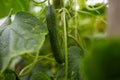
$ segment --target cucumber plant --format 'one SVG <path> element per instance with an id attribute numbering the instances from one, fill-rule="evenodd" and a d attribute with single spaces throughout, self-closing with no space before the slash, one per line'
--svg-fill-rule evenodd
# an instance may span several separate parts
<path id="1" fill-rule="evenodd" d="M 92 65 L 90 65 L 86 62 L 87 60 L 92 64 L 93 64 L 91 60 L 89 60 L 89 53 L 92 51 L 88 49 L 91 47 L 89 46 L 96 42 L 94 42 L 94 40 L 98 40 L 105 37 L 104 36 L 106 25 L 106 18 L 105 12 L 106 4 L 102 3 L 93 5 L 86 4 L 88 0 L 32 0 L 21 0 L 13 1 L 15 0 L 10 0 L 6 2 L 5 0 L 0 0 L 0 18 L 6 17 L 11 8 L 13 10 L 0 27 L 0 80 L 90 80 L 88 79 L 94 80 L 93 78 L 89 77 L 89 73 L 85 73 L 83 72 L 87 69 L 93 70 L 93 68 L 87 68 Z M 99 58 L 95 58 L 97 62 Z M 90 71 L 91 75 L 95 75 L 91 72 Z M 109 72 L 107 69 L 106 73 Z M 98 74 L 96 73 L 96 75 L 100 75 Z M 88 64 L 88 66 L 84 66 L 87 65 Z"/>

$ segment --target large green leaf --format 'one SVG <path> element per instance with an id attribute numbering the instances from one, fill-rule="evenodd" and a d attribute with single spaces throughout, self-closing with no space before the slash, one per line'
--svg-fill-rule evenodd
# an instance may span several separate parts
<path id="1" fill-rule="evenodd" d="M 41 72 L 37 72 L 35 73 L 31 76 L 30 80 L 51 80 L 49 76 Z"/>
<path id="2" fill-rule="evenodd" d="M 6 27 L 8 25 L 11 23 L 11 14 L 9 14 L 7 18 L 4 22 L 0 27 L 0 34 L 1 36 L 2 32 Z M 2 55 L 0 53 L 0 71 L 2 68 Z M 1 44 L 0 46 L 2 46 Z"/>
<path id="3" fill-rule="evenodd" d="M 69 55 L 68 56 L 69 60 L 68 58 L 69 64 L 68 73 L 70 74 L 67 76 L 73 80 L 81 80 L 80 73 L 79 74 L 80 69 L 79 65 L 81 57 L 82 53 L 83 54 L 81 49 L 79 47 L 73 46 L 69 48 L 68 51 Z"/>
<path id="4" fill-rule="evenodd" d="M 3 17 L 7 16 L 8 12 L 9 14 L 10 9 L 14 9 L 13 10 L 15 13 L 22 10 L 22 11 L 26 11 L 29 10 L 29 6 L 30 0 L 0 0 L 0 18 Z"/>
<path id="5" fill-rule="evenodd" d="M 70 46 L 72 47 L 68 48 L 68 65 L 69 63 L 68 68 L 68 76 L 69 80 L 82 80 L 80 74 L 80 63 L 81 57 L 83 54 L 83 52 L 79 47 L 75 46 Z M 57 80 L 63 80 L 65 75 L 64 72 L 65 74 L 65 67 L 62 67 L 58 72 L 56 76 L 57 78 Z"/>
<path id="6" fill-rule="evenodd" d="M 46 27 L 35 17 L 28 13 L 22 12 L 18 12 L 13 22 L 9 25 L 4 25 L 0 27 L 0 56 L 2 61 L 1 62 L 2 66 L 0 67 L 4 70 L 7 67 L 11 59 L 17 56 L 27 53 L 37 53 L 35 52 L 39 51 L 45 40 L 45 36 L 48 32 Z"/>

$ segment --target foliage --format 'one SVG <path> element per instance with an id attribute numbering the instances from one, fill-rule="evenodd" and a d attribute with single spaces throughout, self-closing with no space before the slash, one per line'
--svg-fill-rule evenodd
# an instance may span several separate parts
<path id="1" fill-rule="evenodd" d="M 43 72 L 38 72 L 32 75 L 30 80 L 50 80 L 50 79 L 47 75 L 42 73 Z"/>
<path id="2" fill-rule="evenodd" d="M 80 71 L 79 73 L 80 67 L 79 63 L 83 54 L 82 50 L 78 47 L 76 46 L 70 46 L 72 47 L 68 48 L 68 65 L 69 63 L 68 67 L 69 65 L 68 70 L 68 78 L 71 80 L 81 80 Z M 65 67 L 59 67 L 61 68 L 58 72 L 56 78 L 57 76 L 57 80 L 62 80 L 65 75 L 64 73 L 65 73 L 64 69 L 65 71 Z"/>
<path id="3" fill-rule="evenodd" d="M 119 68 L 120 66 L 120 41 L 116 39 L 105 39 L 107 40 L 103 39 L 105 40 L 101 40 L 94 43 L 88 53 L 83 59 L 81 62 L 81 66 L 82 64 L 81 69 L 82 70 L 81 73 L 82 73 L 84 78 L 86 78 L 83 80 L 119 80 L 120 78 L 119 74 L 120 70 Z"/>
<path id="4" fill-rule="evenodd" d="M 106 9 L 106 5 L 105 3 L 101 3 L 93 5 L 90 5 L 86 4 L 86 0 L 66 0 L 66 2 L 63 0 L 29 0 L 0 0 L 0 18 L 2 18 L 6 17 L 6 19 L 2 25 L 0 27 L 0 80 L 83 80 L 84 78 L 85 77 L 81 77 L 81 71 L 82 71 L 80 66 L 82 58 L 82 57 L 86 56 L 86 53 L 89 52 L 90 45 L 94 43 L 93 40 L 98 40 L 105 37 L 106 19 L 105 11 Z M 51 16 L 47 14 L 51 11 L 46 9 L 50 7 L 48 6 L 54 7 L 54 15 Z M 58 58 L 62 60 L 60 63 L 57 63 Z M 76 5 L 78 5 L 79 9 L 76 9 Z M 65 55 L 61 57 L 58 57 L 62 55 Z M 50 31 L 51 28 L 51 33 Z"/>
<path id="5" fill-rule="evenodd" d="M 29 10 L 30 0 L 0 0 L 0 18 L 3 17 L 7 16 L 8 12 L 9 14 L 10 9 L 13 9 L 14 13 L 18 12 L 19 11 L 28 11 Z"/>

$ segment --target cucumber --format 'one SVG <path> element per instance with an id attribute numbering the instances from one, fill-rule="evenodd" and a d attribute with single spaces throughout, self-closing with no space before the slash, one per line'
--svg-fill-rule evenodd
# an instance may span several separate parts
<path id="1" fill-rule="evenodd" d="M 46 20 L 49 33 L 50 40 L 51 46 L 53 53 L 54 56 L 56 61 L 61 64 L 64 62 L 64 58 L 61 52 L 60 47 L 58 36 L 58 34 L 56 22 L 56 16 L 54 8 L 53 9 L 52 5 L 49 5 L 46 12 Z"/>

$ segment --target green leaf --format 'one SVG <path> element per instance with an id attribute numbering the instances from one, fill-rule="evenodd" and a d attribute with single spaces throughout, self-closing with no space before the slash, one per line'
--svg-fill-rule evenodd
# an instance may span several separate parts
<path id="1" fill-rule="evenodd" d="M 0 80 L 5 80 L 3 74 L 0 74 Z"/>
<path id="2" fill-rule="evenodd" d="M 45 36 L 48 32 L 46 27 L 42 24 L 40 20 L 39 20 L 35 17 L 28 13 L 22 12 L 18 12 L 13 22 L 9 25 L 1 26 L 0 29 L 0 34 L 1 32 L 0 39 L 0 56 L 2 60 L 2 70 L 4 70 L 8 65 L 11 59 L 17 56 L 27 53 L 37 53 L 35 52 L 39 51 L 43 44 L 45 40 Z"/>
<path id="3" fill-rule="evenodd" d="M 20 80 L 15 72 L 11 70 L 8 69 L 4 71 L 4 80 Z"/>
<path id="4" fill-rule="evenodd" d="M 69 74 L 68 77 L 74 80 L 81 80 L 80 73 L 79 74 L 80 69 L 79 65 L 80 63 L 81 55 L 83 54 L 81 49 L 79 47 L 73 46 L 69 48 L 68 51 L 69 55 L 68 56 L 69 59 L 68 60 L 69 64 L 68 62 L 69 66 L 68 73 Z"/>
<path id="5" fill-rule="evenodd" d="M 30 80 L 51 80 L 49 76 L 41 72 L 37 72 L 35 73 L 31 76 Z"/>
<path id="6" fill-rule="evenodd" d="M 80 71 L 80 64 L 81 56 L 83 55 L 83 51 L 78 47 L 77 46 L 73 46 L 69 48 L 68 51 L 68 65 L 69 63 L 68 67 L 69 65 L 68 70 L 68 76 L 69 80 L 81 80 Z M 64 67 L 60 67 L 60 69 L 57 74 L 56 76 L 57 80 L 63 80 L 65 75 L 64 72 L 65 74 L 65 68 Z"/>
<path id="7" fill-rule="evenodd" d="M 19 11 L 28 11 L 29 10 L 29 6 L 30 0 L 0 0 L 0 18 L 3 17 L 7 16 L 10 10 L 10 9 L 14 9 L 13 10 L 15 13 Z"/>
<path id="8" fill-rule="evenodd" d="M 94 42 L 91 46 L 88 53 L 82 58 L 81 63 L 81 74 L 84 79 L 85 80 L 120 80 L 120 74 L 119 76 L 120 72 L 119 74 L 120 70 L 120 39 L 110 38 L 105 38 L 107 39 L 102 39 Z"/>
<path id="9" fill-rule="evenodd" d="M 11 13 L 10 16 L 9 14 L 7 18 L 2 25 L 0 27 L 0 34 L 1 36 L 2 32 L 6 27 L 6 26 L 10 24 L 11 20 Z M 2 68 L 2 56 L 0 54 L 0 71 Z"/>

